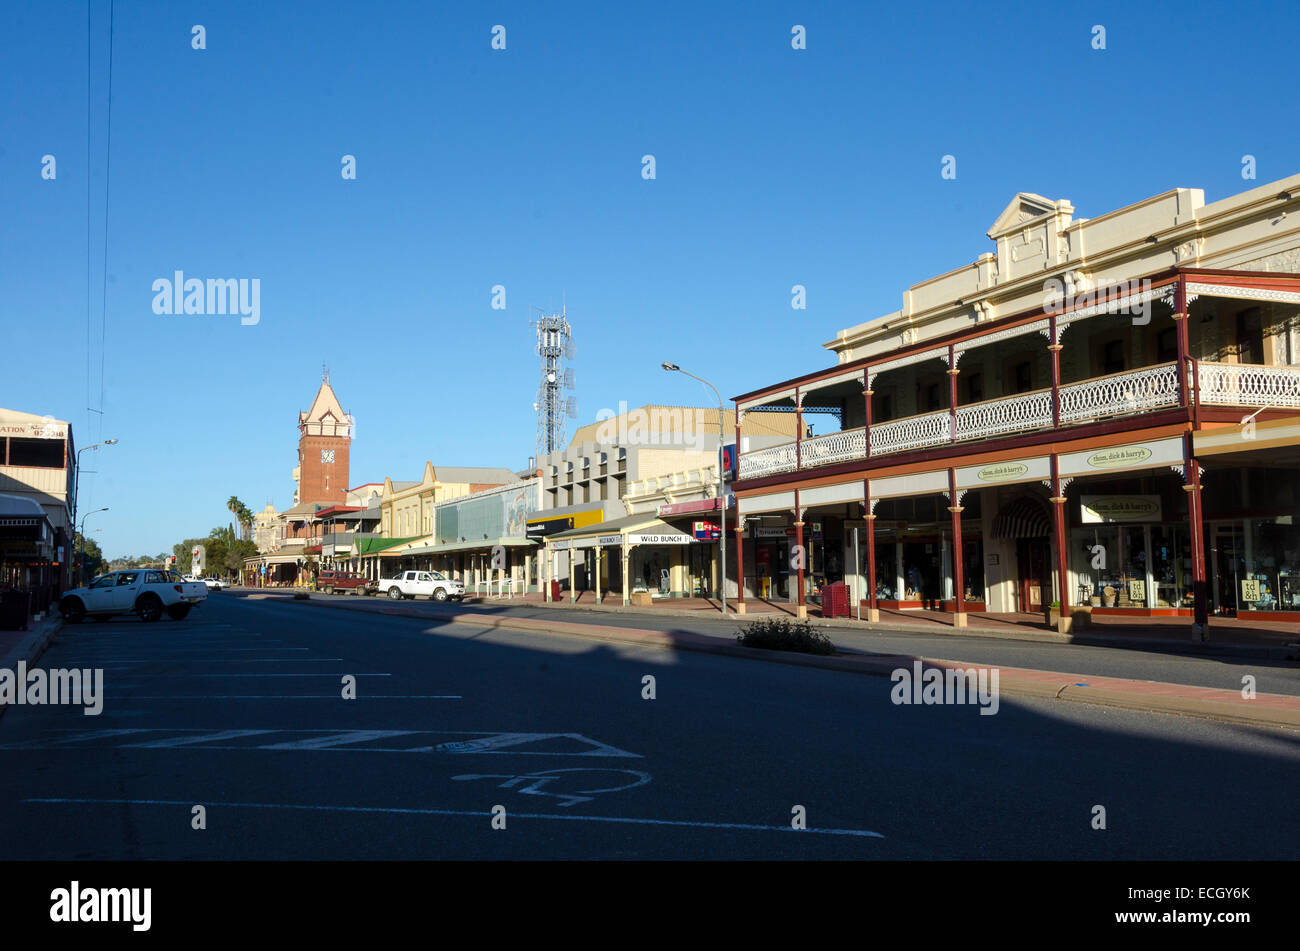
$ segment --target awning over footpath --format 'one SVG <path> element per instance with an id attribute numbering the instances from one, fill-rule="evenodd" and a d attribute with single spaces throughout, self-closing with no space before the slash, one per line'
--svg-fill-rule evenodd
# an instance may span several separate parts
<path id="1" fill-rule="evenodd" d="M 698 543 L 696 538 L 670 525 L 654 515 L 640 514 L 619 517 L 594 525 L 554 534 L 547 538 L 547 547 L 561 550 L 611 546 L 651 544 L 658 545 L 678 545 Z"/>
<path id="2" fill-rule="evenodd" d="M 359 538 L 355 539 L 356 546 L 353 554 L 358 556 L 379 553 L 389 554 L 388 549 L 404 545 L 410 542 L 419 540 L 418 538 L 406 537 L 404 538 Z"/>
<path id="3" fill-rule="evenodd" d="M 433 555 L 488 550 L 494 549 L 498 545 L 504 548 L 538 548 L 538 540 L 516 537 L 489 538 L 436 545 L 428 545 L 412 548 L 404 554 L 419 555 Z"/>

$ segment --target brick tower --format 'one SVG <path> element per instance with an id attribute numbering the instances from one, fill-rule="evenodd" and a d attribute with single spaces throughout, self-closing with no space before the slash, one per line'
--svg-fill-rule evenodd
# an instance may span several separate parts
<path id="1" fill-rule="evenodd" d="M 295 503 L 341 504 L 345 501 L 349 482 L 349 450 L 353 429 L 353 418 L 344 412 L 330 384 L 328 371 L 324 369 L 321 384 L 309 410 L 299 414 L 299 436 L 298 467 L 295 471 L 296 490 Z"/>

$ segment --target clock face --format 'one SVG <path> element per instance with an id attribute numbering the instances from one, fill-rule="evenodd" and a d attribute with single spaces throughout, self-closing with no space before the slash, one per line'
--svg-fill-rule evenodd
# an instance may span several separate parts
<path id="1" fill-rule="evenodd" d="M 321 463 L 334 463 L 334 450 L 330 449 L 321 449 Z"/>

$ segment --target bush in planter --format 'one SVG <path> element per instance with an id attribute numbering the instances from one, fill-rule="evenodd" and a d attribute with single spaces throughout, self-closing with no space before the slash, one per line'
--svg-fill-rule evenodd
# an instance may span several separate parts
<path id="1" fill-rule="evenodd" d="M 823 655 L 829 655 L 835 652 L 834 645 L 826 635 L 813 629 L 807 622 L 784 617 L 760 619 L 747 624 L 737 636 L 738 643 L 743 646 L 764 649 L 789 651 Z"/>

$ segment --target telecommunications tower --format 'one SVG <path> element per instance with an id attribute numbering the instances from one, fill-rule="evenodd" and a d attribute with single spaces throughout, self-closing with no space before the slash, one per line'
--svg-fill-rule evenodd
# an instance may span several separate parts
<path id="1" fill-rule="evenodd" d="M 547 454 L 564 448 L 566 441 L 566 418 L 576 418 L 577 411 L 576 397 L 565 395 L 566 391 L 572 393 L 574 386 L 573 370 L 563 366 L 564 361 L 572 361 L 575 354 L 571 328 L 567 320 L 566 311 L 562 306 L 561 314 L 542 315 L 536 320 L 537 352 L 540 358 L 540 382 L 534 407 L 537 414 L 536 452 L 538 461 Z"/>

